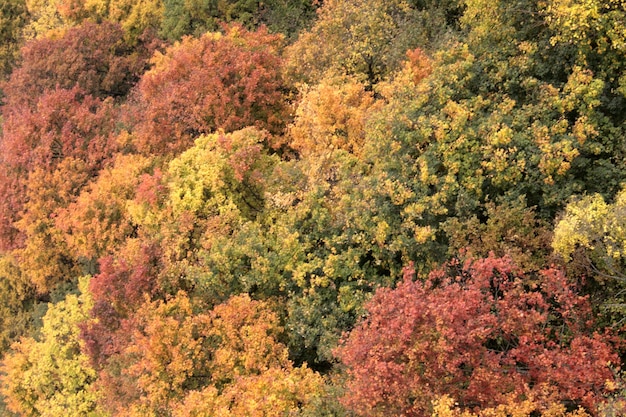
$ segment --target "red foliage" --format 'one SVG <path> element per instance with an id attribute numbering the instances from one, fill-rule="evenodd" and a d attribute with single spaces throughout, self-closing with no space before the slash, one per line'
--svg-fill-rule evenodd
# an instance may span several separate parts
<path id="1" fill-rule="evenodd" d="M 103 101 L 97 98 L 86 96 L 76 87 L 70 90 L 58 89 L 48 91 L 39 98 L 35 108 L 24 106 L 7 106 L 4 110 L 3 140 L 0 144 L 4 162 L 10 165 L 19 167 L 29 171 L 36 167 L 50 168 L 63 158 L 72 157 L 85 161 L 91 169 L 99 169 L 103 161 L 114 153 L 116 145 L 112 136 L 117 116 L 117 111 L 110 100 Z"/>
<path id="2" fill-rule="evenodd" d="M 412 282 L 412 271 L 408 270 L 404 281 L 395 289 L 381 289 L 368 304 L 369 317 L 355 328 L 336 353 L 348 367 L 351 378 L 344 400 L 346 405 L 365 416 L 392 415 L 429 416 L 431 401 L 444 394 L 454 397 L 464 408 L 489 407 L 504 402 L 513 395 L 523 398 L 529 394 L 540 401 L 572 401 L 593 410 L 599 399 L 605 382 L 614 378 L 607 364 L 618 364 L 619 360 L 610 343 L 610 337 L 592 331 L 592 315 L 587 298 L 577 294 L 560 271 L 552 268 L 542 271 L 535 281 L 514 266 L 510 259 L 489 257 L 462 266 L 452 264 L 446 269 L 433 272 L 425 282 Z"/>
<path id="3" fill-rule="evenodd" d="M 167 193 L 167 188 L 164 184 L 163 179 L 163 174 L 160 168 L 155 168 L 153 175 L 147 174 L 142 174 L 140 178 L 140 182 L 136 190 L 136 198 L 137 202 L 151 206 L 156 207 L 163 203 Z"/>
<path id="4" fill-rule="evenodd" d="M 7 106 L 3 109 L 4 119 L 2 139 L 0 143 L 0 169 L 3 173 L 0 183 L 4 198 L 0 200 L 0 210 L 3 214 L 0 224 L 0 247 L 5 249 L 17 246 L 19 238 L 13 224 L 18 218 L 26 198 L 26 183 L 29 173 L 36 168 L 51 170 L 62 160 L 69 157 L 84 161 L 88 172 L 94 175 L 114 153 L 117 147 L 113 135 L 118 111 L 110 99 L 104 101 L 90 96 L 84 96 L 77 87 L 70 90 L 57 89 L 48 91 L 41 96 L 34 107 L 15 105 Z"/>
<path id="5" fill-rule="evenodd" d="M 408 67 L 412 70 L 413 74 L 413 81 L 417 84 L 432 73 L 432 63 L 428 56 L 424 52 L 420 47 L 415 49 L 405 52 L 408 59 Z"/>
<path id="6" fill-rule="evenodd" d="M 106 22 L 99 24 L 86 22 L 81 25 L 70 29 L 60 38 L 42 38 L 31 41 L 22 49 L 22 59 L 21 66 L 14 70 L 8 82 L 2 88 L 7 97 L 7 102 L 13 106 L 31 103 L 46 91 L 57 88 L 70 89 L 77 86 L 86 93 L 101 98 L 109 96 L 116 97 L 125 96 L 144 71 L 147 59 L 154 48 L 140 43 L 136 48 L 132 48 L 124 42 L 122 28 L 117 24 Z"/>
<path id="7" fill-rule="evenodd" d="M 140 151 L 161 154 L 181 151 L 189 147 L 198 135 L 222 129 L 228 133 L 252 125 L 278 134 L 284 126 L 286 115 L 286 108 L 281 91 L 280 67 L 281 61 L 278 52 L 279 36 L 269 34 L 264 28 L 251 33 L 239 26 L 232 26 L 224 36 L 209 33 L 198 39 L 188 38 L 168 50 L 164 56 L 159 55 L 154 59 L 155 68 L 144 75 L 138 86 L 138 96 L 133 111 L 129 116 L 137 125 L 135 129 L 135 144 Z"/>
<path id="8" fill-rule="evenodd" d="M 154 244 L 145 244 L 140 246 L 136 252 L 127 253 L 125 257 L 106 256 L 100 260 L 100 273 L 94 276 L 90 282 L 90 288 L 94 301 L 94 307 L 90 313 L 93 319 L 83 324 L 81 330 L 81 336 L 85 343 L 85 351 L 96 369 L 102 368 L 111 356 L 119 352 L 127 344 L 130 330 L 133 326 L 133 313 L 145 300 L 155 296 L 159 290 L 156 279 L 161 268 L 161 250 Z"/>
<path id="9" fill-rule="evenodd" d="M 106 256 L 100 260 L 100 272 L 91 280 L 90 287 L 95 302 L 107 301 L 121 317 L 128 317 L 132 311 L 145 301 L 144 294 L 154 296 L 158 289 L 156 278 L 162 267 L 160 261 L 161 256 L 160 249 L 155 245 L 142 245 L 136 253 L 130 255 L 128 260 L 121 257 Z"/>

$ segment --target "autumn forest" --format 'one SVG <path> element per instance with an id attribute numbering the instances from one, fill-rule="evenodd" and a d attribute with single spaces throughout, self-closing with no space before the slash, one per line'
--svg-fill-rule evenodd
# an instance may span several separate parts
<path id="1" fill-rule="evenodd" d="M 0 414 L 4 416 L 87 417 L 296 417 L 614 417 L 626 415 L 626 374 L 620 367 L 626 356 L 626 0 L 0 0 Z"/>

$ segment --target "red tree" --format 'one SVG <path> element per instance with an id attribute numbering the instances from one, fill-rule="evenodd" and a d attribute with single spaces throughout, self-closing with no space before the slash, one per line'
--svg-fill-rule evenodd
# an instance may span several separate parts
<path id="1" fill-rule="evenodd" d="M 220 129 L 230 132 L 249 126 L 256 126 L 276 134 L 282 130 L 286 116 L 286 108 L 281 91 L 279 45 L 281 37 L 269 34 L 264 28 L 251 33 L 239 26 L 232 26 L 225 35 L 209 33 L 198 39 L 187 38 L 167 51 L 165 55 L 158 54 L 153 60 L 155 67 L 144 75 L 138 86 L 138 95 L 133 113 L 135 118 L 135 144 L 140 151 L 161 154 L 181 151 L 189 147 L 197 136 Z"/>
<path id="2" fill-rule="evenodd" d="M 29 173 L 38 168 L 51 171 L 63 160 L 70 157 L 86 162 L 86 172 L 93 176 L 114 153 L 118 148 L 113 135 L 118 111 L 111 99 L 101 100 L 84 94 L 76 87 L 70 90 L 57 89 L 48 91 L 37 100 L 35 107 L 25 106 L 5 106 L 2 139 L 0 143 L 0 169 L 3 173 L 0 179 L 0 192 L 4 197 L 0 202 L 0 210 L 3 214 L 0 220 L 0 248 L 5 249 L 18 246 L 19 238 L 13 224 L 17 221 L 26 199 L 26 185 Z"/>
<path id="3" fill-rule="evenodd" d="M 88 94 L 102 98 L 110 96 L 115 97 L 125 96 L 144 71 L 146 63 L 154 48 L 148 43 L 140 43 L 134 48 L 125 43 L 123 31 L 119 25 L 108 22 L 97 24 L 85 21 L 82 25 L 69 29 L 60 37 L 46 37 L 30 41 L 23 47 L 21 65 L 15 69 L 7 83 L 3 87 L 7 103 L 20 106 L 25 102 L 34 104 L 39 96 L 47 90 L 58 88 L 70 89 L 76 86 Z"/>
<path id="4" fill-rule="evenodd" d="M 463 408 L 483 408 L 506 402 L 513 395 L 520 399 L 530 396 L 544 402 L 567 401 L 582 405 L 592 410 L 600 398 L 605 382 L 613 379 L 608 363 L 618 364 L 619 360 L 611 345 L 609 337 L 592 331 L 592 315 L 587 298 L 577 294 L 560 271 L 552 268 L 542 271 L 536 276 L 525 274 L 513 265 L 510 259 L 489 257 L 462 266 L 451 264 L 448 268 L 433 272 L 425 282 L 412 282 L 412 270 L 407 270 L 405 280 L 395 289 L 380 289 L 366 307 L 370 315 L 356 327 L 336 353 L 347 366 L 351 379 L 343 402 L 364 416 L 394 415 L 430 416 L 431 401 L 445 394 L 457 399 Z"/>
<path id="5" fill-rule="evenodd" d="M 161 262 L 161 252 L 154 244 L 142 243 L 136 243 L 124 248 L 123 254 L 116 256 L 107 256 L 99 260 L 100 272 L 90 280 L 90 289 L 94 302 L 94 307 L 90 314 L 95 319 L 83 324 L 81 335 L 85 342 L 85 350 L 97 370 L 105 366 L 109 358 L 120 351 L 128 342 L 128 328 L 132 327 L 133 313 L 145 300 L 154 297 L 158 292 L 157 276 L 162 267 Z"/>

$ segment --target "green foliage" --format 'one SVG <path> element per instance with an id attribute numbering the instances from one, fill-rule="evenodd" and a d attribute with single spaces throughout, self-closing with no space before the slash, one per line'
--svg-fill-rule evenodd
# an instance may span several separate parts
<path id="1" fill-rule="evenodd" d="M 160 32 L 165 39 L 178 40 L 184 35 L 191 35 L 198 36 L 206 32 L 218 30 L 220 22 L 237 22 L 249 28 L 253 27 L 253 21 L 258 9 L 258 1 L 254 0 L 221 1 L 209 0 L 164 0 L 164 15 Z"/>
<path id="2" fill-rule="evenodd" d="M 345 73 L 356 76 L 362 81 L 371 85 L 379 80 L 387 72 L 393 41 L 400 31 L 394 16 L 408 13 L 408 6 L 402 1 L 385 2 L 381 1 L 348 1 L 339 0 L 325 2 L 320 10 L 317 22 L 310 30 L 302 34 L 288 52 L 288 64 L 287 71 L 294 73 L 295 80 L 313 83 L 319 81 L 327 71 Z"/>
<path id="3" fill-rule="evenodd" d="M 64 341 L 52 333 L 21 341 L 5 361 L 8 407 L 26 415 L 57 412 L 63 401 L 83 403 L 85 412 L 138 416 L 229 415 L 353 415 L 344 404 L 367 413 L 453 416 L 568 415 L 558 403 L 562 398 L 590 406 L 610 391 L 604 410 L 620 410 L 619 390 L 603 363 L 610 355 L 600 334 L 579 324 L 600 311 L 598 327 L 621 324 L 625 273 L 622 211 L 626 205 L 625 183 L 626 17 L 623 0 L 324 0 L 141 0 L 26 0 L 0 4 L 0 77 L 4 73 L 0 163 L 0 350 L 37 328 L 65 322 Z M 365 367 L 366 383 L 348 382 L 333 352 L 348 331 L 366 334 L 348 356 L 350 376 Z M 53 346 L 83 370 L 58 362 L 76 377 L 77 390 L 63 391 L 72 379 L 61 371 L 49 371 Z M 356 354 L 381 339 L 380 353 L 405 342 L 403 354 L 372 365 L 377 356 Z M 77 277 L 92 273 L 91 302 L 74 294 Z M 593 276 L 583 281 L 593 309 L 569 288 L 574 280 Z M 400 283 L 404 266 L 413 261 L 420 282 Z M 386 308 L 394 310 L 378 331 L 367 329 Z M 547 265 L 556 260 L 560 254 L 569 279 Z M 507 288 L 499 298 L 488 298 L 499 279 Z M 487 260 L 461 266 L 445 261 L 479 257 Z M 588 361 L 591 345 L 601 357 L 595 369 Z M 537 356 L 549 365 L 522 371 Z M 30 39 L 15 62 L 20 39 Z M 157 34 L 173 44 L 160 50 Z M 52 390 L 52 374 L 64 385 Z M 48 316 L 43 301 L 53 301 Z M 480 338 L 497 328 L 498 336 Z M 411 372 L 392 374 L 405 365 Z"/>
<path id="4" fill-rule="evenodd" d="M 257 0 L 229 0 L 225 1 L 209 0 L 163 0 L 164 9 L 160 32 L 161 36 L 170 40 L 178 40 L 185 35 L 199 36 L 205 32 L 217 30 L 222 22 L 230 23 L 236 22 L 250 29 L 265 24 L 272 33 L 282 33 L 289 37 L 294 36 L 301 29 L 308 25 L 314 17 L 314 7 L 313 2 L 306 0 L 289 1 L 285 0 L 272 0 L 261 2 Z"/>
<path id="5" fill-rule="evenodd" d="M 294 39 L 302 30 L 307 28 L 312 25 L 316 17 L 316 10 L 322 2 L 311 0 L 269 0 L 263 2 L 259 8 L 257 20 L 266 25 L 271 32 L 284 34 L 287 39 Z"/>
<path id="6" fill-rule="evenodd" d="M 447 25 L 439 9 L 449 5 L 443 4 L 436 7 L 425 7 L 421 10 L 413 7 L 407 1 L 401 0 L 386 1 L 378 0 L 332 0 L 324 2 L 318 12 L 318 19 L 310 29 L 301 33 L 297 41 L 288 48 L 286 71 L 289 77 L 297 82 L 315 84 L 328 75 L 351 75 L 371 89 L 373 85 L 392 74 L 404 59 L 406 50 L 422 45 L 429 45 L 437 39 L 441 38 L 447 29 Z"/>
<path id="7" fill-rule="evenodd" d="M 299 362 L 305 361 L 314 366 L 324 366 L 331 357 L 330 351 L 344 330 L 350 328 L 361 312 L 361 305 L 376 287 L 393 283 L 401 273 L 402 262 L 416 256 L 416 252 L 430 247 L 428 240 L 423 247 L 411 240 L 400 227 L 393 207 L 383 205 L 372 192 L 371 179 L 365 176 L 364 167 L 355 157 L 342 150 L 323 155 L 277 164 L 267 180 L 265 209 L 255 223 L 243 223 L 230 234 L 215 240 L 198 254 L 205 269 L 198 271 L 197 283 L 215 296 L 230 291 L 246 291 L 261 297 L 284 297 L 287 333 L 292 356 Z"/>
<path id="8" fill-rule="evenodd" d="M 0 78 L 4 78 L 9 75 L 19 55 L 19 50 L 22 38 L 21 32 L 28 19 L 26 4 L 24 0 L 8 0 L 0 3 Z"/>

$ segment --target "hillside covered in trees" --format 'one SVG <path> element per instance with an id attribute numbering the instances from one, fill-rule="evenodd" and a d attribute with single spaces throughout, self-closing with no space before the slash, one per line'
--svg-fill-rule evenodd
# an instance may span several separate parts
<path id="1" fill-rule="evenodd" d="M 179 417 L 237 416 L 364 417 L 609 417 L 626 415 L 626 327 L 626 0 L 4 0 L 0 6 L 0 414 L 8 416 Z"/>

